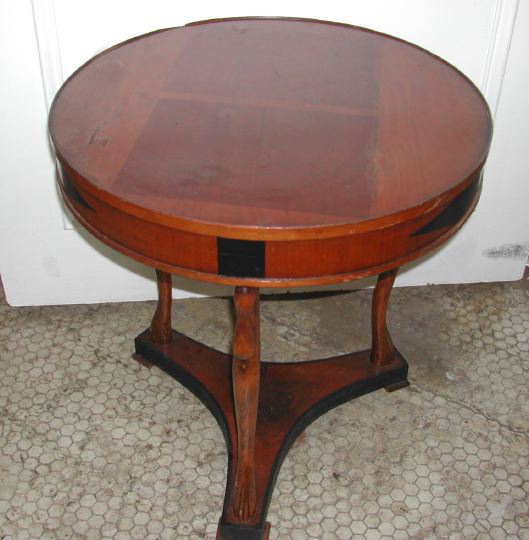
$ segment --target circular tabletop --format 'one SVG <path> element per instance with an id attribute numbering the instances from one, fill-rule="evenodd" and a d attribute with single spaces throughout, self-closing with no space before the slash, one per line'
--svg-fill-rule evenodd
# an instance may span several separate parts
<path id="1" fill-rule="evenodd" d="M 456 196 L 477 177 L 485 161 L 491 138 L 491 117 L 485 100 L 467 77 L 446 62 L 419 47 L 387 35 L 347 25 L 299 19 L 246 18 L 209 21 L 159 31 L 124 42 L 92 58 L 66 81 L 55 99 L 50 116 L 50 133 L 65 177 L 82 199 L 92 198 L 132 216 L 185 232 L 247 240 L 311 240 L 379 230 L 425 213 Z"/>

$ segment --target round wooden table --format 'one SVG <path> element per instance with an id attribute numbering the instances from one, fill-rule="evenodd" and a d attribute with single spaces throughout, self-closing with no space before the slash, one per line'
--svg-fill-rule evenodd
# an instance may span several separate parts
<path id="1" fill-rule="evenodd" d="M 315 418 L 343 402 L 380 388 L 395 389 L 406 384 L 407 364 L 392 343 L 386 325 L 386 308 L 398 267 L 441 244 L 459 229 L 478 201 L 483 167 L 491 140 L 491 117 L 485 101 L 474 85 L 455 68 L 419 47 L 386 35 L 348 25 L 300 19 L 248 18 L 206 21 L 144 35 L 115 46 L 90 60 L 69 78 L 58 93 L 50 115 L 50 129 L 59 164 L 58 184 L 68 208 L 87 229 L 111 247 L 155 268 L 160 299 L 151 326 L 136 339 L 136 354 L 159 366 L 195 393 L 214 414 L 224 432 L 229 455 L 226 493 L 217 538 L 252 540 L 268 538 L 267 508 L 280 465 L 295 437 Z M 259 287 L 291 287 L 337 283 L 378 273 L 373 301 L 371 350 L 303 363 L 260 363 L 259 326 Z M 235 286 L 236 320 L 232 356 L 220 353 L 171 329 L 171 274 Z"/>

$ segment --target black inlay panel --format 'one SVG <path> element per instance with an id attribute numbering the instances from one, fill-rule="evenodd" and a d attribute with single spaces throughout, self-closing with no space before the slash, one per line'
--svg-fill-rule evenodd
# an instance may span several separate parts
<path id="1" fill-rule="evenodd" d="M 481 184 L 481 175 L 451 201 L 445 209 L 442 210 L 434 219 L 423 226 L 411 235 L 416 236 L 429 233 L 435 231 L 457 224 L 463 217 L 472 204 L 479 189 Z"/>
<path id="2" fill-rule="evenodd" d="M 219 275 L 245 277 L 265 277 L 265 242 L 261 241 L 230 239 L 219 237 L 217 238 L 218 266 L 218 271 Z"/>
<path id="3" fill-rule="evenodd" d="M 77 189 L 70 178 L 62 164 L 58 164 L 60 174 L 59 174 L 62 186 L 64 191 L 69 198 L 81 206 L 89 210 L 93 210 L 93 209 L 82 196 Z"/>

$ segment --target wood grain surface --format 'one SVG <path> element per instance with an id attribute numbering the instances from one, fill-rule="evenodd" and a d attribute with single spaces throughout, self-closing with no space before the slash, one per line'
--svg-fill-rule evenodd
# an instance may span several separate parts
<path id="1" fill-rule="evenodd" d="M 347 25 L 296 19 L 247 18 L 212 21 L 159 31 L 127 41 L 94 57 L 67 80 L 54 102 L 50 116 L 50 131 L 60 165 L 61 189 L 73 213 L 99 238 L 125 253 L 165 271 L 213 281 L 261 286 L 336 282 L 379 271 L 383 265 L 395 267 L 424 253 L 451 235 L 469 215 L 479 196 L 480 176 L 492 135 L 489 109 L 476 87 L 458 70 L 423 49 L 387 35 Z"/>

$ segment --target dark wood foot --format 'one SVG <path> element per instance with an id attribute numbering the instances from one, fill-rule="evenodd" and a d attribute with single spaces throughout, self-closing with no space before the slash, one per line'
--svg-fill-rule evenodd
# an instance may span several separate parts
<path id="1" fill-rule="evenodd" d="M 269 540 L 270 527 L 270 523 L 266 522 L 263 528 L 247 527 L 243 525 L 227 525 L 220 522 L 217 531 L 216 540 Z"/>
<path id="2" fill-rule="evenodd" d="M 380 366 L 388 364 L 396 357 L 397 353 L 390 336 L 387 328 L 386 317 L 390 294 L 398 271 L 398 268 L 379 274 L 373 296 L 372 307 L 372 339 L 371 360 L 374 365 Z"/>
<path id="3" fill-rule="evenodd" d="M 150 369 L 153 365 L 154 364 L 150 362 L 137 353 L 133 353 L 131 356 L 134 360 L 143 366 Z"/>
<path id="4" fill-rule="evenodd" d="M 172 341 L 166 345 L 157 345 L 151 341 L 148 330 L 136 338 L 136 352 L 161 368 L 192 391 L 209 409 L 217 420 L 224 434 L 228 451 L 227 483 L 222 516 L 217 537 L 223 540 L 261 540 L 267 538 L 266 515 L 275 480 L 284 458 L 295 439 L 311 422 L 329 410 L 358 396 L 405 381 L 407 377 L 407 364 L 397 350 L 390 361 L 382 365 L 374 365 L 371 361 L 371 349 L 316 361 L 290 363 L 260 362 L 259 393 L 253 461 L 259 465 L 255 469 L 255 512 L 252 518 L 242 523 L 234 503 L 240 441 L 237 426 L 237 414 L 234 403 L 234 390 L 232 384 L 232 357 L 210 348 L 174 331 Z"/>
<path id="5" fill-rule="evenodd" d="M 150 337 L 153 342 L 161 345 L 169 343 L 172 337 L 171 320 L 172 288 L 172 274 L 156 269 L 157 284 L 158 292 L 158 305 L 150 326 Z"/>
<path id="6" fill-rule="evenodd" d="M 388 392 L 393 392 L 398 390 L 409 386 L 410 384 L 408 380 L 403 380 L 401 381 L 393 384 L 386 387 L 384 389 Z"/>

